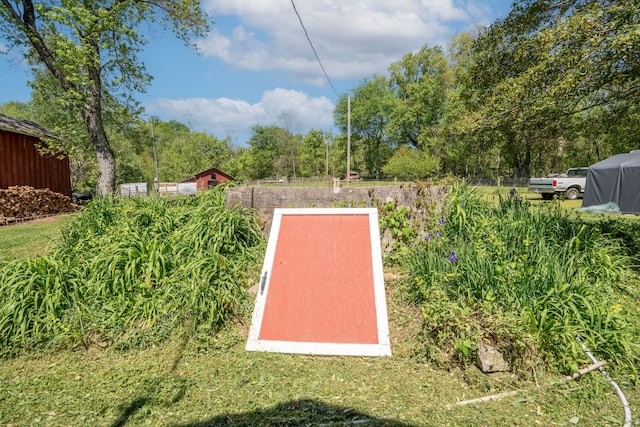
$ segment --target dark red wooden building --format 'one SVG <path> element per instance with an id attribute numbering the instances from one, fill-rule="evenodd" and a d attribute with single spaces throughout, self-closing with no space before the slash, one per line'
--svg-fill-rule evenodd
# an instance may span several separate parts
<path id="1" fill-rule="evenodd" d="M 215 187 L 219 184 L 225 182 L 230 182 L 235 179 L 233 177 L 223 172 L 216 168 L 210 168 L 180 182 L 197 182 L 197 190 L 203 190 Z"/>
<path id="2" fill-rule="evenodd" d="M 49 154 L 41 154 L 37 147 L 43 146 L 43 139 L 58 139 L 55 135 L 33 122 L 14 118 L 0 114 L 0 189 L 6 189 L 11 186 L 29 186 L 39 189 L 47 188 L 57 193 L 71 196 L 71 187 L 69 163 L 68 158 Z"/>

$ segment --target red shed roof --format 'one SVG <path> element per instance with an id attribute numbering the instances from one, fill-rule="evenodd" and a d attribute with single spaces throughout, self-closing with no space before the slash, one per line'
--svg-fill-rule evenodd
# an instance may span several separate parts
<path id="1" fill-rule="evenodd" d="M 188 182 L 192 181 L 197 178 L 202 176 L 209 175 L 213 173 L 223 176 L 230 180 L 234 180 L 234 178 L 230 175 L 216 168 L 211 168 L 206 170 L 199 172 L 192 176 L 183 180 L 183 181 L 180 182 Z"/>

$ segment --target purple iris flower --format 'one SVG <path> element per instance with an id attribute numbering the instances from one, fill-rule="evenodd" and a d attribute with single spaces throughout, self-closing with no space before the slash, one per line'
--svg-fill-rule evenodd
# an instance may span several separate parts
<path id="1" fill-rule="evenodd" d="M 451 250 L 450 254 L 449 258 L 448 258 L 450 262 L 456 262 L 458 260 L 456 252 L 452 251 Z"/>
<path id="2" fill-rule="evenodd" d="M 444 216 L 441 216 L 440 221 L 439 219 L 439 224 L 441 225 L 445 224 L 446 221 L 445 220 Z"/>
<path id="3" fill-rule="evenodd" d="M 438 229 L 435 234 L 436 237 L 438 238 L 442 237 L 442 234 Z"/>
<path id="4" fill-rule="evenodd" d="M 432 238 L 432 234 L 431 233 L 427 233 L 424 239 L 426 240 L 424 241 L 427 241 L 431 239 Z"/>

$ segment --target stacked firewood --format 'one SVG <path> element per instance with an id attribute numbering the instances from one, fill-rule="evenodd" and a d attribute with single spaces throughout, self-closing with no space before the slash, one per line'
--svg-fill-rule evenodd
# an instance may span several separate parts
<path id="1" fill-rule="evenodd" d="M 28 186 L 12 186 L 7 189 L 0 189 L 0 223 L 7 222 L 13 219 L 37 217 L 57 214 L 74 212 L 78 209 L 77 205 L 72 203 L 70 197 L 54 192 L 48 189 L 38 189 Z"/>

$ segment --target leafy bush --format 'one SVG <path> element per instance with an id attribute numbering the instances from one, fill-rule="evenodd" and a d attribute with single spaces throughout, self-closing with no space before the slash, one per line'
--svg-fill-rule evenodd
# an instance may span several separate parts
<path id="1" fill-rule="evenodd" d="M 397 149 L 393 155 L 382 168 L 382 172 L 387 176 L 394 177 L 403 180 L 410 180 L 423 179 L 434 174 L 438 168 L 438 159 L 432 156 L 426 151 L 415 150 L 408 146 L 404 145 Z"/>
<path id="2" fill-rule="evenodd" d="M 6 354 L 43 345 L 89 345 L 95 342 L 103 344 L 111 343 L 126 347 L 164 340 L 176 327 L 189 333 L 214 332 L 231 316 L 235 314 L 246 298 L 245 290 L 254 278 L 251 267 L 257 262 L 265 243 L 253 214 L 238 207 L 226 208 L 223 191 L 218 190 L 194 197 L 181 199 L 151 198 L 118 199 L 104 198 L 93 201 L 80 216 L 64 230 L 62 244 L 48 257 L 0 264 L 0 353 Z"/>
<path id="3" fill-rule="evenodd" d="M 399 245 L 411 241 L 415 236 L 418 231 L 418 228 L 412 224 L 413 223 L 409 209 L 404 206 L 396 206 L 395 202 L 387 202 L 379 209 L 382 213 L 379 220 L 380 227 L 383 232 L 388 229 L 394 241 Z"/>
<path id="4" fill-rule="evenodd" d="M 587 361 L 577 340 L 581 339 L 603 359 L 613 361 L 619 368 L 635 373 L 640 352 L 637 344 L 639 317 L 632 303 L 631 260 L 625 253 L 619 240 L 612 239 L 598 228 L 562 213 L 558 205 L 533 207 L 517 196 L 501 198 L 496 207 L 488 206 L 465 185 L 454 185 L 444 213 L 415 248 L 409 262 L 411 271 L 413 296 L 422 303 L 427 331 L 437 331 L 428 336 L 434 346 L 441 348 L 459 348 L 455 356 L 461 363 L 470 363 L 473 355 L 469 348 L 477 349 L 483 340 L 502 347 L 521 366 L 526 365 L 524 358 L 538 352 L 548 364 L 566 372 L 575 370 L 580 362 Z M 490 322 L 501 318 L 513 322 L 511 329 L 498 327 L 503 333 L 492 335 Z M 434 316 L 452 327 L 444 333 L 433 321 Z M 475 315 L 466 317 L 460 313 L 462 307 Z M 473 328 L 474 322 L 484 324 L 488 328 Z M 437 296 L 439 303 L 432 303 Z"/>
<path id="5" fill-rule="evenodd" d="M 424 219 L 433 217 L 435 215 L 440 215 L 442 207 L 442 199 L 446 196 L 448 177 L 438 181 L 417 181 L 412 185 L 416 196 L 409 207 L 400 205 L 397 200 L 383 200 L 376 197 L 374 188 L 369 190 L 369 195 L 371 199 L 371 205 L 378 210 L 380 232 L 382 237 L 385 253 L 385 264 L 390 265 L 398 265 L 409 255 L 410 245 L 425 228 Z"/>

